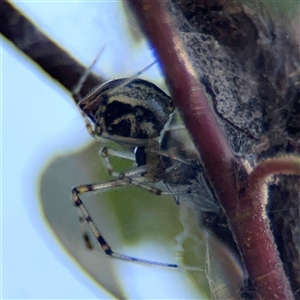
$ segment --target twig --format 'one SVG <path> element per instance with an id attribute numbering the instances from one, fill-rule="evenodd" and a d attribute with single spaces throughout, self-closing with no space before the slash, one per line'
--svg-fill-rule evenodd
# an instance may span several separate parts
<path id="1" fill-rule="evenodd" d="M 1 0 L 0 3 L 0 32 L 21 51 L 38 65 L 49 75 L 61 85 L 69 91 L 73 91 L 72 90 L 86 70 L 86 67 L 80 64 L 63 49 L 57 45 L 54 41 L 50 39 L 37 28 L 29 19 L 24 16 L 9 2 Z M 90 73 L 81 91 L 83 97 L 96 86 L 104 82 L 102 78 Z"/>

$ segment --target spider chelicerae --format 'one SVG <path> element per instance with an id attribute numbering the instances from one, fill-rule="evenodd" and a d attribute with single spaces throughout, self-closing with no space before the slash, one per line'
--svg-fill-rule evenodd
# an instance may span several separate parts
<path id="1" fill-rule="evenodd" d="M 73 94 L 83 115 L 87 129 L 94 138 L 101 141 L 110 140 L 122 145 L 125 151 L 118 151 L 104 147 L 99 152 L 107 172 L 115 178 L 109 181 L 91 184 L 83 184 L 72 188 L 72 198 L 74 203 L 78 208 L 81 215 L 80 221 L 88 224 L 97 240 L 106 254 L 120 260 L 171 268 L 183 268 L 187 270 L 200 270 L 196 267 L 182 267 L 177 264 L 161 263 L 133 257 L 114 252 L 96 226 L 79 195 L 81 194 L 126 186 L 137 186 L 157 195 L 172 194 L 177 204 L 183 201 L 188 201 L 201 215 L 201 219 L 207 218 L 208 214 L 221 215 L 221 209 L 216 198 L 204 173 L 200 158 L 181 120 L 180 116 L 171 99 L 167 94 L 151 82 L 133 76 L 133 77 L 115 79 L 102 84 L 81 100 L 78 99 L 79 89 L 74 90 Z M 134 165 L 131 169 L 121 173 L 116 172 L 110 162 L 109 156 L 118 156 L 134 161 Z M 84 232 L 84 238 L 88 247 L 91 247 L 90 239 Z M 163 183 L 163 188 L 157 188 L 158 183 Z"/>

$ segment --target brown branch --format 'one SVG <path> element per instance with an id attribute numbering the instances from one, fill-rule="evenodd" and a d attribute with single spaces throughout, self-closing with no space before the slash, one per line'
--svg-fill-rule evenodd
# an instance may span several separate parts
<path id="1" fill-rule="evenodd" d="M 67 53 L 64 49 L 60 47 L 43 33 L 26 17 L 14 7 L 11 3 L 2 0 L 0 3 L 0 31 L 2 35 L 46 72 L 49 75 L 61 85 L 69 91 L 72 91 L 85 71 L 87 68 L 79 63 Z M 96 86 L 104 82 L 104 80 L 94 74 L 90 74 L 87 79 L 81 91 L 82 95 L 85 95 L 89 92 Z"/>
<path id="2" fill-rule="evenodd" d="M 236 209 L 236 218 L 230 220 L 234 228 L 240 228 L 240 230 L 236 230 L 236 237 L 239 242 L 239 246 L 243 257 L 246 257 L 245 263 L 248 273 L 251 274 L 251 278 L 255 283 L 258 295 L 264 299 L 268 299 L 266 293 L 262 294 L 262 291 L 268 290 L 269 296 L 273 295 L 272 298 L 285 299 L 290 294 L 290 298 L 292 299 L 288 282 L 286 277 L 275 245 L 274 238 L 269 227 L 269 222 L 266 212 L 266 207 L 268 196 L 267 186 L 269 177 L 282 174 L 289 175 L 300 175 L 300 161 L 299 157 L 291 156 L 285 156 L 281 157 L 271 158 L 260 163 L 249 176 L 248 183 L 244 194 L 240 198 L 240 202 Z"/>
<path id="3" fill-rule="evenodd" d="M 211 110 L 202 88 L 196 76 L 167 8 L 166 1 L 128 0 L 135 12 L 138 19 L 156 52 L 161 63 L 174 101 L 178 107 L 199 151 L 208 175 L 227 214 L 229 222 L 239 247 L 249 275 L 257 288 L 257 296 L 263 299 L 293 299 L 292 293 L 281 263 L 268 222 L 265 216 L 258 218 L 252 218 L 249 206 L 243 203 L 244 197 L 238 197 L 238 189 L 242 190 L 245 183 L 241 178 L 245 178 L 246 173 L 242 167 L 238 170 L 237 163 L 229 146 L 219 127 L 214 114 Z M 251 233 L 246 238 L 257 240 L 253 237 L 259 237 L 259 243 L 255 244 L 255 251 L 249 251 L 247 240 L 244 236 L 248 229 Z M 266 203 L 264 194 L 264 198 L 251 199 L 250 208 L 259 206 L 264 209 Z M 272 253 L 272 260 L 267 260 L 262 254 Z M 243 220 L 237 221 L 237 216 L 242 213 Z M 265 286 L 263 282 L 264 278 L 268 279 Z M 255 233 L 252 228 L 256 228 Z"/>
<path id="4" fill-rule="evenodd" d="M 261 183 L 265 181 L 271 176 L 282 174 L 287 175 L 300 175 L 300 158 L 293 156 L 283 156 L 281 157 L 270 158 L 262 162 L 254 169 L 249 178 L 248 183 L 248 187 L 250 191 L 255 190 Z"/>

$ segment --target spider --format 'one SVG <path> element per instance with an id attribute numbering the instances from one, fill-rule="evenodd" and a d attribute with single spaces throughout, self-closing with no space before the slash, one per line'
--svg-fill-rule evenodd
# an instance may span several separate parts
<path id="1" fill-rule="evenodd" d="M 80 221 L 88 224 L 97 240 L 106 254 L 114 258 L 125 261 L 135 262 L 148 265 L 189 270 L 200 270 L 195 267 L 183 267 L 179 265 L 146 260 L 125 255 L 114 252 L 96 226 L 79 195 L 81 194 L 132 185 L 143 188 L 157 195 L 172 194 L 177 204 L 183 201 L 190 201 L 199 212 L 207 213 L 220 214 L 220 207 L 203 170 L 200 159 L 173 103 L 172 98 L 151 82 L 135 77 L 114 79 L 103 84 L 79 101 L 78 105 L 83 114 L 88 132 L 97 140 L 103 141 L 108 140 L 114 141 L 124 147 L 124 151 L 118 151 L 104 147 L 99 152 L 107 172 L 115 178 L 107 182 L 80 185 L 72 188 L 72 199 L 82 215 Z M 110 162 L 109 156 L 123 157 L 134 161 L 134 167 L 122 173 L 116 172 Z M 89 249 L 91 245 L 88 235 L 84 233 L 84 238 Z M 164 189 L 157 188 L 156 184 L 163 182 Z M 74 98 L 78 97 L 74 92 Z"/>

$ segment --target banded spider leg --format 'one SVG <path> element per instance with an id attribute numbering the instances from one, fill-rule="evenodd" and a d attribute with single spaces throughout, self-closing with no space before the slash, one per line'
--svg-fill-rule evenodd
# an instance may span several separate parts
<path id="1" fill-rule="evenodd" d="M 106 147 L 101 152 L 102 156 L 110 170 L 112 175 L 117 178 L 107 182 L 91 184 L 80 185 L 72 189 L 72 198 L 74 203 L 78 208 L 83 216 L 84 220 L 88 224 L 97 240 L 106 254 L 112 257 L 120 260 L 139 263 L 147 265 L 171 268 L 192 271 L 196 271 L 203 270 L 197 267 L 181 266 L 177 264 L 162 263 L 133 257 L 114 252 L 96 226 L 82 201 L 78 195 L 90 192 L 101 191 L 108 189 L 131 185 L 143 188 L 156 195 L 170 194 L 169 193 L 145 184 L 146 181 L 144 175 L 147 171 L 146 166 L 139 166 L 123 173 L 119 173 L 113 170 L 109 161 L 107 154 L 108 152 Z"/>

